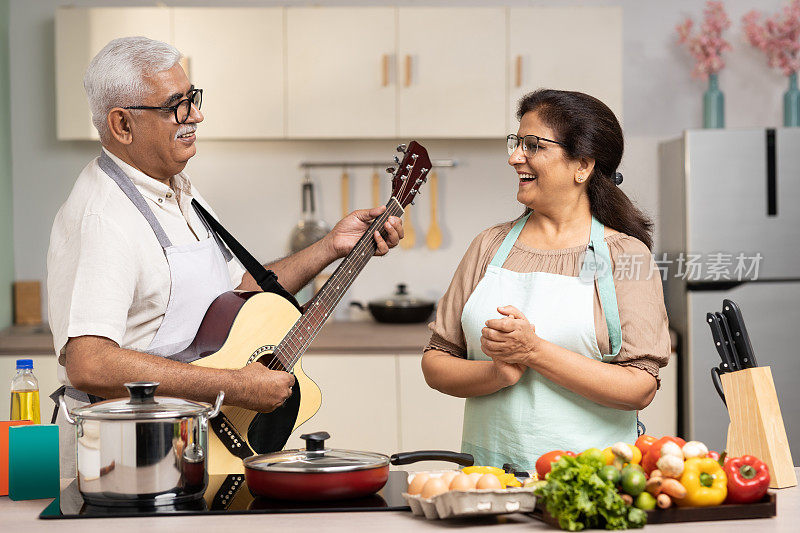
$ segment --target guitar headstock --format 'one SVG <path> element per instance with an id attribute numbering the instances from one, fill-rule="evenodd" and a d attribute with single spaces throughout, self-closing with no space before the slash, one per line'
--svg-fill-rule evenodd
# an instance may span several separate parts
<path id="1" fill-rule="evenodd" d="M 397 150 L 405 154 L 399 163 L 396 171 L 392 179 L 392 196 L 396 198 L 400 205 L 405 208 L 408 204 L 412 203 L 423 183 L 427 180 L 427 176 L 430 171 L 432 164 L 426 149 L 415 141 L 411 141 L 408 146 L 402 145 L 398 146 Z"/>

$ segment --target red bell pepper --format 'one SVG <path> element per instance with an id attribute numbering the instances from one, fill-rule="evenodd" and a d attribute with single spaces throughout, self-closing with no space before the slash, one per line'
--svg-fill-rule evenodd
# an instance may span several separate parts
<path id="1" fill-rule="evenodd" d="M 726 503 L 750 503 L 760 500 L 765 494 L 769 486 L 770 478 L 769 469 L 763 461 L 751 455 L 746 455 L 741 457 L 728 459 L 724 467 L 728 480 L 727 484 L 728 490 Z"/>
<path id="2" fill-rule="evenodd" d="M 678 437 L 669 436 L 665 436 L 652 443 L 647 453 L 643 458 L 641 463 L 644 470 L 648 475 L 656 468 L 656 463 L 661 455 L 661 447 L 667 442 L 671 441 L 676 443 L 682 448 L 686 443 L 684 440 Z"/>

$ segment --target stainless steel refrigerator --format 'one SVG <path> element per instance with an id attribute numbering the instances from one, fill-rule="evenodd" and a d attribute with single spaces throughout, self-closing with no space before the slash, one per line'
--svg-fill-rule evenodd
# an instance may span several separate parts
<path id="1" fill-rule="evenodd" d="M 723 298 L 734 300 L 741 308 L 759 366 L 771 367 L 793 458 L 800 461 L 800 128 L 760 130 L 688 130 L 679 138 L 659 144 L 660 187 L 659 214 L 656 224 L 660 246 L 655 258 L 665 276 L 665 297 L 671 326 L 680 333 L 679 427 L 684 437 L 704 441 L 711 449 L 724 450 L 729 420 L 727 411 L 711 382 L 710 368 L 720 363 L 706 320 L 706 312 L 720 311 Z"/>

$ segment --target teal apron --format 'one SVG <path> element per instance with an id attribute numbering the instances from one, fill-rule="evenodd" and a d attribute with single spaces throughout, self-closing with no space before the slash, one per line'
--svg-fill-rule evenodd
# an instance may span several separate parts
<path id="1" fill-rule="evenodd" d="M 574 352 L 599 361 L 611 361 L 619 352 L 621 344 L 621 329 L 608 247 L 604 240 L 604 226 L 593 217 L 589 244 L 579 277 L 542 272 L 520 273 L 502 268 L 529 215 L 518 220 L 497 251 L 486 272 L 466 303 L 462 313 L 461 321 L 470 360 L 490 360 L 480 349 L 481 331 L 487 320 L 501 317 L 496 308 L 508 305 L 518 308 L 534 326 L 539 337 Z M 477 464 L 501 467 L 505 463 L 514 463 L 532 471 L 539 456 L 553 450 L 582 451 L 591 447 L 604 448 L 618 441 L 633 443 L 637 436 L 637 414 L 600 405 L 549 380 L 530 367 L 516 384 L 491 394 L 466 399 L 462 451 L 472 454 Z M 594 321 L 594 285 L 595 279 L 608 327 L 612 354 L 603 355 L 598 347 Z"/>

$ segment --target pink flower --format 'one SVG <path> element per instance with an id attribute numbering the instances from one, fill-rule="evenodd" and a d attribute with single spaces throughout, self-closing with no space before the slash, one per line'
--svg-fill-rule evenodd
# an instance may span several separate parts
<path id="1" fill-rule="evenodd" d="M 709 0 L 704 10 L 704 19 L 697 34 L 692 36 L 694 22 L 688 17 L 676 27 L 679 42 L 686 45 L 690 53 L 695 58 L 695 66 L 692 75 L 704 79 L 710 74 L 718 73 L 726 65 L 721 54 L 731 48 L 730 43 L 722 37 L 722 32 L 730 27 L 730 21 L 724 9 L 723 3 L 719 1 Z"/>
<path id="2" fill-rule="evenodd" d="M 746 36 L 751 45 L 761 50 L 766 54 L 769 66 L 778 68 L 787 76 L 800 70 L 800 0 L 793 0 L 780 11 L 769 18 L 754 10 L 746 14 L 742 20 Z M 759 23 L 763 15 L 765 20 L 763 24 Z"/>

